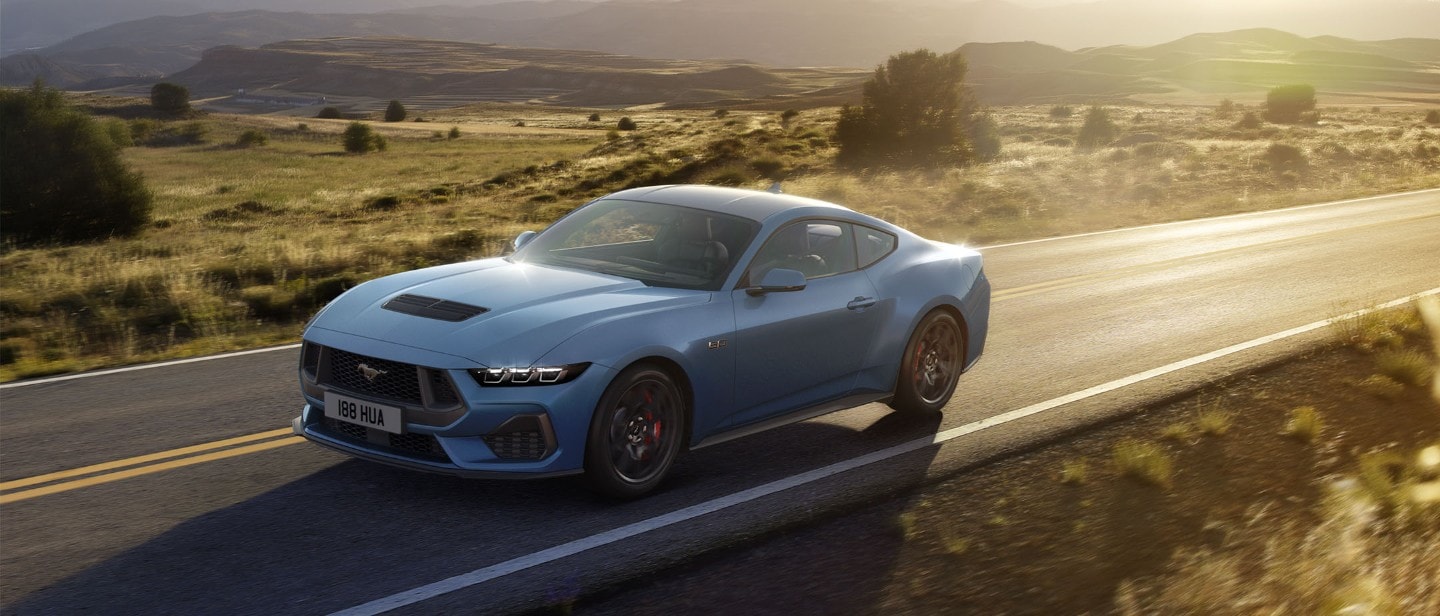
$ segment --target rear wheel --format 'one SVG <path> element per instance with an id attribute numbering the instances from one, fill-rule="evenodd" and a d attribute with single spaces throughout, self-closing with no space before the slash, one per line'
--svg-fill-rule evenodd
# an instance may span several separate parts
<path id="1" fill-rule="evenodd" d="M 946 311 L 938 309 L 927 314 L 916 329 L 906 347 L 891 407 L 902 412 L 918 414 L 939 412 L 949 400 L 957 384 L 964 360 L 963 334 L 956 319 Z"/>
<path id="2" fill-rule="evenodd" d="M 666 372 L 653 366 L 642 364 L 626 369 L 611 384 L 602 396 L 592 420 L 587 442 L 585 472 L 590 486 L 600 493 L 617 498 L 635 498 L 652 490 L 664 479 L 679 452 L 684 434 L 685 400 L 679 388 Z"/>

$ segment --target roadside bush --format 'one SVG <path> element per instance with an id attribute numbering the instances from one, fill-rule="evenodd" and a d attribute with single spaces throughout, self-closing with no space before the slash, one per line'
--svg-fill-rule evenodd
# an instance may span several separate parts
<path id="1" fill-rule="evenodd" d="M 1263 158 L 1275 173 L 1292 172 L 1298 173 L 1304 171 L 1308 165 L 1308 161 L 1303 151 L 1294 145 L 1279 143 L 1272 143 L 1265 151 Z"/>
<path id="2" fill-rule="evenodd" d="M 782 124 L 788 126 L 792 120 L 800 115 L 800 112 L 794 109 L 786 109 L 780 116 Z"/>
<path id="3" fill-rule="evenodd" d="M 235 146 L 241 148 L 246 148 L 256 146 L 263 146 L 268 144 L 268 136 L 263 131 L 256 129 L 248 129 L 241 133 L 237 138 L 235 142 Z"/>
<path id="4" fill-rule="evenodd" d="M 836 127 L 836 141 L 839 146 L 837 162 L 853 167 L 927 167 L 969 164 L 974 159 L 967 132 L 977 119 L 976 104 L 963 82 L 969 66 L 959 52 L 940 54 L 921 49 L 892 56 L 863 85 L 861 106 L 843 106 Z"/>
<path id="5" fill-rule="evenodd" d="M 1238 122 L 1234 126 L 1235 129 L 1250 130 L 1260 129 L 1261 125 L 1261 119 L 1253 112 L 1246 112 Z"/>
<path id="6" fill-rule="evenodd" d="M 403 104 L 398 100 L 391 100 L 386 109 L 383 117 L 386 122 L 402 122 L 407 116 L 407 111 Z"/>
<path id="7" fill-rule="evenodd" d="M 750 166 L 763 177 L 774 180 L 782 179 L 782 174 L 780 173 L 784 168 L 784 162 L 775 158 L 759 158 L 750 162 Z"/>
<path id="8" fill-rule="evenodd" d="M 1425 116 L 1425 122 L 1433 124 L 1440 124 L 1440 110 L 1435 110 L 1431 109 L 1433 110 L 1429 110 Z"/>
<path id="9" fill-rule="evenodd" d="M 447 138 L 451 140 L 459 139 L 462 133 L 458 126 L 454 126 L 448 131 Z"/>
<path id="10" fill-rule="evenodd" d="M 998 123 L 988 113 L 976 116 L 967 128 L 967 135 L 969 139 L 972 151 L 977 160 L 988 162 L 999 157 L 1002 147 Z"/>
<path id="11" fill-rule="evenodd" d="M 588 116 L 587 120 L 590 122 L 597 122 L 601 120 L 601 115 L 597 112 L 598 113 L 593 113 Z"/>
<path id="12" fill-rule="evenodd" d="M 1119 129 L 1110 118 L 1108 113 L 1104 108 L 1097 105 L 1090 108 L 1076 140 L 1077 147 L 1084 149 L 1091 149 L 1106 145 L 1113 141 Z"/>
<path id="13" fill-rule="evenodd" d="M 347 152 L 358 154 L 363 154 L 375 151 L 383 151 L 387 145 L 383 136 L 376 134 L 368 124 L 356 121 L 349 124 L 342 137 L 344 147 Z"/>
<path id="14" fill-rule="evenodd" d="M 1073 108 L 1067 105 L 1057 105 L 1050 108 L 1049 113 L 1049 117 L 1059 119 L 1072 117 L 1074 113 Z"/>
<path id="15" fill-rule="evenodd" d="M 182 114 L 190 110 L 189 95 L 188 89 L 183 86 L 177 84 L 162 82 L 152 86 L 150 96 L 152 108 L 161 113 L 172 115 Z"/>
<path id="16" fill-rule="evenodd" d="M 1233 116 L 1236 110 L 1236 105 L 1233 100 L 1226 98 L 1221 101 L 1217 106 L 1215 113 L 1216 117 L 1222 119 L 1227 119 Z"/>
<path id="17" fill-rule="evenodd" d="M 723 118 L 729 115 L 729 110 L 723 109 L 717 109 L 712 115 L 716 118 Z"/>
<path id="18" fill-rule="evenodd" d="M 1273 123 L 1295 123 L 1301 121 L 1301 114 L 1313 111 L 1316 105 L 1315 88 L 1307 84 L 1293 84 L 1273 88 L 1268 92 L 1265 104 L 1264 119 Z"/>
<path id="19" fill-rule="evenodd" d="M 21 246 L 53 241 L 70 242 L 95 240 L 112 236 L 135 234 L 149 222 L 152 199 L 140 175 L 125 167 L 114 139 L 90 117 L 66 103 L 58 91 L 37 84 L 28 90 L 0 91 L 0 182 L 0 237 Z"/>
<path id="20" fill-rule="evenodd" d="M 321 109 L 316 116 L 317 119 L 341 119 L 342 115 L 339 109 L 333 106 L 328 106 Z"/>
<path id="21" fill-rule="evenodd" d="M 639 127 L 632 119 L 628 117 L 623 117 L 617 122 L 616 129 L 623 131 L 631 131 L 635 130 Z"/>

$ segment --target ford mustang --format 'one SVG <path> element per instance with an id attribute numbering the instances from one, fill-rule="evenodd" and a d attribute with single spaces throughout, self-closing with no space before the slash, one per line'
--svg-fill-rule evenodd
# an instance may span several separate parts
<path id="1" fill-rule="evenodd" d="M 979 252 L 928 240 L 884 221 L 830 203 L 784 194 L 705 186 L 664 186 L 630 189 L 593 200 L 539 232 L 520 233 L 511 255 L 421 269 L 375 279 L 347 291 L 320 311 L 305 328 L 298 376 L 306 405 L 292 424 L 297 435 L 353 456 L 412 469 L 478 477 L 540 477 L 582 473 L 596 491 L 622 499 L 643 495 L 661 483 L 679 454 L 757 431 L 872 402 L 886 402 L 900 413 L 937 413 L 949 402 L 959 377 L 980 358 L 986 337 L 991 293 Z"/>

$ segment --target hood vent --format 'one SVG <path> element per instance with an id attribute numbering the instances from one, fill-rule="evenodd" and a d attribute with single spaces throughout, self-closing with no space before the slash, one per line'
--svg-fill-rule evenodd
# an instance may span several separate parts
<path id="1" fill-rule="evenodd" d="M 487 308 L 445 300 L 408 294 L 395 297 L 384 304 L 381 308 L 416 316 L 452 322 L 458 322 L 488 312 Z"/>

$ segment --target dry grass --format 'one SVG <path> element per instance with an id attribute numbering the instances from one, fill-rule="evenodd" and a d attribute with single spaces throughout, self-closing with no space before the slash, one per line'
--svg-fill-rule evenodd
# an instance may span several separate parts
<path id="1" fill-rule="evenodd" d="M 1319 411 L 1314 406 L 1302 406 L 1291 409 L 1288 413 L 1283 433 L 1306 443 L 1315 443 L 1320 437 L 1323 431 L 1324 423 Z"/>
<path id="2" fill-rule="evenodd" d="M 1112 459 L 1116 471 L 1122 475 L 1145 483 L 1167 488 L 1171 485 L 1173 461 L 1169 454 L 1159 445 L 1155 443 L 1130 439 L 1119 441 L 1114 447 Z"/>
<path id="3" fill-rule="evenodd" d="M 1084 152 L 1044 142 L 1075 136 L 1080 118 L 1052 118 L 1043 106 L 994 109 L 1005 142 L 1002 156 L 991 164 L 957 169 L 853 172 L 836 168 L 831 141 L 836 109 L 807 110 L 785 123 L 778 113 L 737 111 L 720 118 L 710 111 L 625 110 L 640 128 L 606 139 L 616 113 L 604 110 L 605 122 L 589 122 L 590 110 L 488 105 L 424 112 L 427 121 L 376 125 L 391 143 L 384 154 L 342 155 L 338 134 L 347 122 L 275 116 L 209 116 L 210 145 L 126 149 L 126 158 L 156 194 L 155 224 L 138 237 L 78 246 L 0 252 L 0 380 L 292 341 L 305 317 L 340 290 L 369 278 L 428 265 L 496 254 L 520 230 L 540 227 L 588 199 L 627 186 L 682 182 L 720 183 L 765 188 L 770 176 L 785 177 L 785 192 L 832 200 L 950 242 L 987 243 L 1221 214 L 1440 185 L 1440 159 L 1413 153 L 1415 143 L 1440 143 L 1440 128 L 1415 126 L 1411 111 L 1324 110 L 1329 124 L 1238 131 L 1204 107 L 1112 107 L 1124 135 L 1151 135 L 1156 141 Z M 1309 159 L 1304 173 L 1291 177 L 1269 168 L 1262 155 L 1273 141 L 1297 146 Z M 257 130 L 267 135 L 266 146 L 231 148 L 238 135 Z M 462 130 L 458 140 L 432 136 L 454 125 Z"/>

